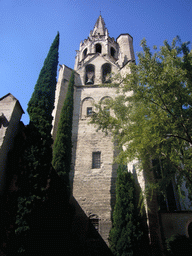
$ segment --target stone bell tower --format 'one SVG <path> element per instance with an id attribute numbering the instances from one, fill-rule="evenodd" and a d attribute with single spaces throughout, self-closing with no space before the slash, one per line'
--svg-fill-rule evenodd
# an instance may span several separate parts
<path id="1" fill-rule="evenodd" d="M 116 40 L 110 37 L 101 14 L 97 20 L 93 30 L 94 31 L 90 31 L 89 37 L 80 43 L 79 50 L 76 51 L 76 56 L 74 69 L 75 71 L 75 80 L 74 103 L 72 141 L 73 139 L 73 156 L 70 176 L 72 192 L 74 197 L 84 212 L 101 235 L 105 242 L 108 242 L 108 237 L 111 226 L 111 221 L 112 211 L 115 201 L 115 183 L 117 166 L 113 163 L 114 157 L 116 154 L 111 135 L 106 136 L 101 131 L 97 132 L 95 126 L 89 123 L 90 119 L 95 103 L 103 102 L 107 99 L 116 97 L 116 89 L 106 86 L 111 82 L 112 74 L 119 74 L 123 75 L 129 72 L 128 63 L 135 60 L 133 48 L 133 38 L 128 34 L 121 34 Z M 69 79 L 72 71 L 73 70 L 64 65 L 60 65 L 59 77 L 57 85 L 56 94 L 53 125 L 53 138 L 55 138 L 60 114 L 66 93 Z"/>

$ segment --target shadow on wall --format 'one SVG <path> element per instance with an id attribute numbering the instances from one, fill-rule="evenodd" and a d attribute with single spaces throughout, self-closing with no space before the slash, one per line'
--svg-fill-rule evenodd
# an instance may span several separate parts
<path id="1" fill-rule="evenodd" d="M 78 241 L 79 241 L 83 249 L 82 253 L 79 254 L 84 255 L 90 256 L 88 255 L 99 256 L 113 256 L 113 255 L 108 247 L 98 232 L 92 224 L 91 219 L 86 216 L 86 215 L 74 197 L 70 197 L 70 204 L 73 209 L 74 214 L 73 217 L 71 227 L 71 233 L 74 238 Z"/>
<path id="2" fill-rule="evenodd" d="M 62 199 L 64 195 L 61 190 L 61 193 L 51 196 L 50 200 L 46 204 L 35 211 L 31 219 L 31 234 L 28 240 L 27 249 L 28 253 L 33 253 L 28 255 L 62 255 L 75 256 L 79 255 L 88 256 L 113 256 L 110 250 L 105 243 L 99 234 L 95 229 L 75 199 L 72 196 L 69 203 Z"/>
<path id="3" fill-rule="evenodd" d="M 3 127 L 7 127 L 9 123 L 7 119 L 4 115 L 5 114 L 1 113 L 0 118 L 0 128 Z"/>
<path id="4" fill-rule="evenodd" d="M 111 183 L 111 187 L 110 191 L 111 195 L 111 220 L 112 222 L 114 207 L 115 207 L 116 195 L 116 186 L 117 172 L 118 164 L 116 163 L 115 162 L 112 166 L 112 170 Z M 114 146 L 113 159 L 115 159 L 116 158 L 118 154 L 117 148 L 117 144 L 115 141 Z"/>
<path id="5" fill-rule="evenodd" d="M 12 151 L 9 155 L 9 173 L 7 181 L 7 185 L 4 197 L 0 201 L 3 205 L 3 211 L 1 212 L 0 227 L 0 234 L 3 238 L 0 244 L 0 253 L 6 251 L 6 254 L 1 255 L 20 255 L 17 251 L 20 244 L 24 245 L 25 250 L 22 254 L 27 256 L 58 255 L 77 256 L 75 255 L 94 256 L 112 256 L 111 252 L 99 234 L 91 224 L 88 218 L 73 197 L 69 200 L 66 186 L 63 184 L 62 180 L 52 168 L 49 178 L 49 185 L 45 193 L 47 200 L 45 201 L 40 200 L 32 210 L 26 217 L 30 229 L 22 235 L 18 236 L 15 235 L 15 229 L 17 228 L 15 224 L 15 216 L 17 215 L 18 197 L 22 195 L 23 192 L 17 180 L 22 173 L 19 172 L 20 158 L 25 140 L 24 130 L 26 129 L 22 123 L 22 129 L 14 141 L 14 147 Z"/>
<path id="6" fill-rule="evenodd" d="M 81 89 L 78 90 L 78 87 L 75 87 L 74 94 L 74 103 L 73 112 L 72 137 L 72 161 L 70 173 L 70 189 L 72 194 L 73 188 L 73 184 L 75 172 L 76 155 L 77 145 L 78 136 L 79 124 L 79 119 L 81 118 L 80 114 L 81 115 L 80 111 L 81 109 Z"/>
<path id="7" fill-rule="evenodd" d="M 146 201 L 148 210 L 147 214 L 145 211 L 143 217 L 142 216 L 143 225 L 148 232 L 148 236 L 150 247 L 150 248 L 152 255 L 162 256 L 163 250 L 162 238 L 160 228 L 160 224 L 158 210 L 157 195 L 155 191 L 153 191 L 153 193 L 149 195 L 146 199 Z M 155 181 L 153 175 L 151 171 L 150 164 L 151 163 L 147 162 L 146 168 L 143 172 L 144 184 L 149 184 L 147 183 L 153 184 Z M 141 192 L 141 188 L 138 179 L 138 174 L 133 164 L 133 168 L 132 172 L 135 180 L 137 197 L 138 199 Z M 143 205 L 146 205 L 143 201 Z"/>
<path id="8" fill-rule="evenodd" d="M 142 200 L 144 200 L 144 198 L 141 198 L 142 194 L 142 192 L 138 179 L 138 177 L 135 166 L 133 165 L 132 173 L 133 175 L 135 185 L 136 199 L 136 204 L 138 207 L 138 221 L 139 221 L 141 225 L 140 228 L 142 229 L 143 233 L 143 235 L 141 243 L 141 247 L 145 252 L 146 254 L 144 255 L 151 255 L 151 251 L 150 244 L 148 226 L 147 221 L 147 217 L 146 212 L 144 207 L 144 205 L 142 209 L 141 203 L 142 205 Z M 159 253 L 155 254 L 153 255 L 159 255 L 157 254 Z"/>

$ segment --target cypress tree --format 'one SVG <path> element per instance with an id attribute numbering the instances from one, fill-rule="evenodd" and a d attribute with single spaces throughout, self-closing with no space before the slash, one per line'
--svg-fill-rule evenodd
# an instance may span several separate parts
<path id="1" fill-rule="evenodd" d="M 48 54 L 44 62 L 43 68 L 42 68 L 33 93 L 28 105 L 28 111 L 30 119 L 29 125 L 25 127 L 24 133 L 22 153 L 20 156 L 20 160 L 18 164 L 17 171 L 18 178 L 17 183 L 18 187 L 19 187 L 17 203 L 18 207 L 16 219 L 16 234 L 19 235 L 23 245 L 19 245 L 19 251 L 21 252 L 25 250 L 24 239 L 26 237 L 26 233 L 30 229 L 28 219 L 31 212 L 36 206 L 47 198 L 47 188 L 51 185 L 49 184 L 52 168 L 52 139 L 51 135 L 52 123 L 52 113 L 54 106 L 54 104 L 58 58 L 59 34 L 58 32 L 51 46 Z"/>
<path id="2" fill-rule="evenodd" d="M 34 125 L 38 130 L 43 138 L 47 140 L 52 145 L 51 139 L 52 119 L 52 113 L 54 106 L 56 83 L 57 70 L 58 60 L 59 36 L 59 32 L 58 32 L 51 46 L 48 54 L 44 62 L 44 64 L 41 70 L 31 98 L 28 104 L 28 108 L 27 110 L 29 114 L 30 119 L 30 123 Z"/>
<path id="3" fill-rule="evenodd" d="M 110 248 L 112 252 L 115 256 L 120 256 L 143 255 L 147 255 L 142 251 L 141 251 L 143 235 L 144 235 L 142 228 L 139 222 L 139 216 L 137 210 L 137 205 L 135 197 L 135 193 L 134 180 L 132 174 L 128 172 L 125 166 L 120 165 L 117 172 L 118 174 L 116 184 L 116 202 L 113 214 L 113 224 L 112 228 L 110 232 L 109 239 Z M 147 247 L 147 244 L 144 245 Z"/>
<path id="4" fill-rule="evenodd" d="M 62 109 L 58 126 L 57 135 L 54 143 L 53 150 L 53 160 L 52 162 L 53 166 L 59 175 L 63 177 L 65 182 L 66 182 L 67 186 L 69 186 L 69 175 L 71 162 L 72 150 L 72 130 L 73 108 L 73 103 L 74 81 L 74 71 L 73 71 L 70 78 L 67 92 L 65 100 Z"/>
<path id="5" fill-rule="evenodd" d="M 52 124 L 52 113 L 54 106 L 56 83 L 57 70 L 58 60 L 59 36 L 59 32 L 58 32 L 51 46 L 40 73 L 31 98 L 28 104 L 28 109 L 27 109 L 30 118 L 30 122 L 27 130 L 29 135 L 28 139 L 28 143 L 24 158 L 28 166 L 28 175 L 30 171 L 31 172 L 30 176 L 36 184 L 31 183 L 31 187 L 32 185 L 36 189 L 42 190 L 41 189 L 46 186 L 47 179 L 49 172 L 51 168 L 52 154 L 52 138 L 51 134 Z"/>

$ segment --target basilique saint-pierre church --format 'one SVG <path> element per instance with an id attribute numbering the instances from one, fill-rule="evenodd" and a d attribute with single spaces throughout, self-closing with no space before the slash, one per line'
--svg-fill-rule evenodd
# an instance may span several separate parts
<path id="1" fill-rule="evenodd" d="M 83 239 L 87 239 L 88 226 L 91 223 L 104 242 L 108 245 L 108 238 L 110 230 L 112 226 L 112 214 L 115 203 L 115 185 L 117 174 L 117 164 L 114 163 L 114 158 L 117 154 L 113 139 L 110 135 L 105 135 L 102 131 L 98 131 L 94 125 L 89 123 L 95 104 L 105 102 L 105 99 L 116 98 L 116 89 L 108 86 L 112 79 L 112 74 L 119 74 L 123 77 L 130 71 L 129 66 L 130 62 L 135 62 L 135 57 L 133 47 L 133 37 L 127 33 L 121 34 L 115 39 L 109 36 L 109 33 L 101 14 L 97 20 L 94 27 L 90 32 L 87 38 L 80 42 L 79 50 L 76 51 L 75 64 L 74 63 L 75 77 L 74 102 L 72 140 L 73 145 L 71 170 L 70 175 L 71 195 L 71 203 L 75 205 L 76 210 L 74 224 L 74 232 Z M 153 256 L 157 250 L 161 251 L 163 247 L 163 242 L 173 234 L 180 234 L 189 236 L 189 226 L 191 229 L 192 217 L 188 203 L 184 204 L 180 201 L 175 189 L 173 183 L 169 189 L 165 204 L 160 205 L 155 197 L 150 201 L 146 200 L 145 210 L 146 210 L 145 220 L 148 226 L 148 233 Z M 0 172 L 2 184 L 4 179 L 5 174 L 1 172 L 5 167 L 6 163 L 6 156 L 9 150 L 9 142 L 15 135 L 15 131 L 23 112 L 18 100 L 9 93 L 0 99 L 0 105 L 1 109 L 0 118 L 0 149 L 2 153 L 0 159 Z M 56 137 L 59 119 L 61 111 L 66 94 L 70 77 L 73 69 L 64 65 L 60 65 L 58 79 L 55 96 L 55 107 L 53 113 L 53 127 L 52 131 L 53 139 L 57 138 Z M 134 174 L 137 186 L 144 191 L 148 177 L 153 174 L 142 172 L 138 173 L 135 169 L 135 162 L 127 164 L 128 170 Z M 0 194 L 3 189 L 3 185 L 0 185 Z M 5 119 L 8 125 L 4 125 Z"/>

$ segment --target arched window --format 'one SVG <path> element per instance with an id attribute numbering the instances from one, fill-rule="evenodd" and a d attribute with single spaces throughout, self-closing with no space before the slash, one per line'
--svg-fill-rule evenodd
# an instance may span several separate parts
<path id="1" fill-rule="evenodd" d="M 104 96 L 100 101 L 101 105 L 102 105 L 102 109 L 104 110 L 107 115 L 109 115 L 113 113 L 114 112 L 111 112 L 109 108 L 108 103 L 112 98 L 108 96 Z"/>
<path id="2" fill-rule="evenodd" d="M 83 99 L 81 106 L 81 118 L 84 119 L 91 116 L 93 112 L 94 104 L 94 99 L 90 97 L 87 97 Z"/>
<path id="3" fill-rule="evenodd" d="M 94 65 L 90 64 L 86 66 L 85 82 L 85 84 L 94 84 L 95 70 L 95 69 Z"/>
<path id="4" fill-rule="evenodd" d="M 99 43 L 95 45 L 95 49 L 96 53 L 101 53 L 102 52 L 102 48 L 101 43 L 100 45 Z"/>
<path id="5" fill-rule="evenodd" d="M 101 104 L 104 104 L 108 101 L 112 99 L 110 96 L 105 96 L 101 98 L 100 101 Z"/>
<path id="6" fill-rule="evenodd" d="M 83 52 L 83 57 L 84 59 L 87 55 L 87 47 Z"/>
<path id="7" fill-rule="evenodd" d="M 112 57 L 115 57 L 115 52 L 116 52 L 114 48 L 112 47 L 111 46 L 110 51 Z"/>
<path id="8" fill-rule="evenodd" d="M 99 232 L 99 219 L 97 215 L 95 214 L 91 214 L 89 217 L 90 222 L 94 227 L 96 230 L 97 231 Z"/>
<path id="9" fill-rule="evenodd" d="M 111 65 L 109 63 L 105 63 L 104 65 L 103 63 L 102 70 L 102 83 L 111 83 Z"/>

